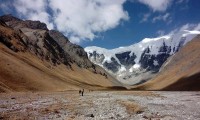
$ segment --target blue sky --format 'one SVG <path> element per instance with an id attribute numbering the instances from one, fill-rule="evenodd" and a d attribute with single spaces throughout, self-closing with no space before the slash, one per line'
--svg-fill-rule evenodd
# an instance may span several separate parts
<path id="1" fill-rule="evenodd" d="M 200 0 L 0 0 L 0 15 L 7 14 L 11 14 L 22 19 L 26 19 L 39 20 L 46 23 L 49 29 L 56 29 L 60 31 L 70 39 L 71 41 L 84 47 L 89 46 L 97 46 L 106 48 L 110 49 L 122 46 L 127 46 L 138 42 L 147 37 L 157 37 L 162 35 L 167 34 L 174 30 L 182 28 L 188 29 L 200 27 Z"/>
<path id="2" fill-rule="evenodd" d="M 91 46 L 93 45 L 111 49 L 114 48 L 121 46 L 127 46 L 140 41 L 144 38 L 149 37 L 157 37 L 163 34 L 167 34 L 171 32 L 173 30 L 181 27 L 186 24 L 198 24 L 200 21 L 200 0 L 192 0 L 186 1 L 186 0 L 180 3 L 175 3 L 179 0 L 174 0 L 171 4 L 167 9 L 166 11 L 161 12 L 159 11 L 153 12 L 153 10 L 147 6 L 142 4 L 138 2 L 126 2 L 124 5 L 124 9 L 128 11 L 130 17 L 129 21 L 124 22 L 114 29 L 108 31 L 103 33 L 101 33 L 103 37 L 98 38 L 91 42 L 87 42 L 83 43 L 83 46 Z M 157 20 L 156 22 L 152 22 L 153 18 L 157 17 L 158 16 L 163 16 L 168 13 L 171 15 L 167 19 L 166 21 L 162 20 Z M 145 14 L 149 14 L 149 17 L 147 21 L 143 22 L 141 22 Z M 159 31 L 163 32 L 165 33 L 159 33 Z M 172 21 L 169 23 L 167 22 Z"/>

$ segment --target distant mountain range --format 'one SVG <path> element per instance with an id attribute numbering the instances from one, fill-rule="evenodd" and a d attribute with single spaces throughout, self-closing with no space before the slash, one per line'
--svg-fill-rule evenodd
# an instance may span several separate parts
<path id="1" fill-rule="evenodd" d="M 0 17 L 0 83 L 0 92 L 15 91 L 59 91 L 80 89 L 84 88 L 91 89 L 107 89 L 107 87 L 120 86 L 122 85 L 117 81 L 104 70 L 100 67 L 94 64 L 88 59 L 87 54 L 82 47 L 71 43 L 63 34 L 57 31 L 53 30 L 48 30 L 45 24 L 38 21 L 25 20 L 21 20 L 11 15 L 5 15 Z"/>
<path id="2" fill-rule="evenodd" d="M 89 58 L 92 62 L 102 67 L 107 71 L 113 75 L 121 82 L 125 84 L 131 85 L 144 83 L 145 82 L 149 80 L 159 73 L 160 69 L 170 56 L 172 56 L 177 52 L 190 41 L 200 33 L 199 31 L 191 31 L 185 30 L 169 35 L 163 36 L 156 38 L 146 38 L 141 41 L 141 42 L 125 47 L 121 47 L 114 49 L 109 50 L 104 48 L 96 47 L 97 46 L 86 47 L 85 50 L 86 51 Z"/>

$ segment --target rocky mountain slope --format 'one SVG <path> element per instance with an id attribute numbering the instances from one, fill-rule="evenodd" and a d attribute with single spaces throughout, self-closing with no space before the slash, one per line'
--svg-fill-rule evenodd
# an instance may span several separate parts
<path id="1" fill-rule="evenodd" d="M 185 46 L 182 48 L 181 48 L 179 52 L 169 58 L 162 68 L 160 72 L 156 77 L 149 81 L 143 84 L 136 87 L 134 88 L 136 89 L 149 90 L 194 90 L 199 91 L 200 89 L 200 48 L 200 35 L 199 35 L 196 37 Z"/>
<path id="2" fill-rule="evenodd" d="M 94 63 L 101 66 L 110 73 L 114 75 L 120 81 L 126 84 L 132 85 L 135 84 L 139 84 L 144 82 L 154 77 L 159 71 L 161 67 L 169 57 L 175 54 L 181 48 L 187 43 L 200 33 L 199 31 L 190 31 L 184 30 L 186 31 L 181 31 L 177 33 L 160 37 L 158 38 L 146 38 L 141 41 L 141 42 L 125 47 L 121 47 L 114 49 L 110 50 L 94 46 L 90 47 L 86 47 L 85 50 L 87 53 L 90 60 Z"/>
<path id="3" fill-rule="evenodd" d="M 98 66 L 91 63 L 87 56 L 87 54 L 82 47 L 71 43 L 69 41 L 66 37 L 59 32 L 54 30 L 48 30 L 45 24 L 38 21 L 21 20 L 10 15 L 0 16 L 0 67 L 0 91 L 40 91 L 61 91 L 65 90 L 85 88 L 92 89 L 102 89 L 102 87 L 109 87 L 122 85 L 119 82 L 115 81 L 113 77 L 111 76 L 104 70 Z"/>

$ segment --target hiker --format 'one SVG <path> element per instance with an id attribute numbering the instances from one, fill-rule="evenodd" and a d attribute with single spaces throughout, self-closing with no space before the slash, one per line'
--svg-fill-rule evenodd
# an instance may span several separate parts
<path id="1" fill-rule="evenodd" d="M 82 93 L 82 97 L 84 93 L 84 88 L 81 93 Z"/>
<path id="2" fill-rule="evenodd" d="M 82 91 L 80 89 L 79 91 L 79 95 L 81 95 Z"/>

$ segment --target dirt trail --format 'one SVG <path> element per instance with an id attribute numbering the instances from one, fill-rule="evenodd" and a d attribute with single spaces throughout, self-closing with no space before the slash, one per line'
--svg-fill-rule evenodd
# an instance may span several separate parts
<path id="1" fill-rule="evenodd" d="M 40 93 L 11 93 L 7 94 L 3 93 L 0 94 L 0 119 L 35 119 L 39 120 L 46 119 L 56 119 L 61 120 L 65 119 L 86 120 L 112 119 L 123 120 L 129 119 L 136 120 L 143 120 L 147 119 L 156 120 L 158 119 L 167 120 L 173 119 L 178 120 L 185 120 L 189 119 L 194 120 L 200 120 L 200 92 L 152 92 L 130 91 L 94 91 L 90 92 L 86 91 L 84 96 L 79 96 L 78 91 L 66 91 L 68 92 Z"/>

